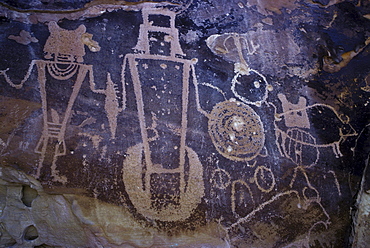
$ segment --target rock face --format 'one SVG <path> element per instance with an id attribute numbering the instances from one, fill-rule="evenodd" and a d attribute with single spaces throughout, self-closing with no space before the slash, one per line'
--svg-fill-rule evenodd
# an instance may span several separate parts
<path id="1" fill-rule="evenodd" d="M 369 242 L 369 127 L 370 65 L 369 61 L 370 5 L 365 1 L 289 1 L 182 0 L 162 2 L 98 0 L 23 1 L 1 0 L 0 50 L 0 247 L 366 247 Z"/>

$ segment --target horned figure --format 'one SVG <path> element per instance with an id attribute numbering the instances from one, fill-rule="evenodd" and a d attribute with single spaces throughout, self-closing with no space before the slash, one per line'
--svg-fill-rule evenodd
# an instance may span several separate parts
<path id="1" fill-rule="evenodd" d="M 100 50 L 98 43 L 92 40 L 92 35 L 86 32 L 86 27 L 82 24 L 75 30 L 67 30 L 58 26 L 56 22 L 50 22 L 48 26 L 50 34 L 44 46 L 45 60 L 33 60 L 30 65 L 26 75 L 20 84 L 14 84 L 5 72 L 9 69 L 0 72 L 11 86 L 20 89 L 28 79 L 36 64 L 42 104 L 43 120 L 43 129 L 41 137 L 36 146 L 35 152 L 41 154 L 36 173 L 37 179 L 41 174 L 41 169 L 45 166 L 51 166 L 51 174 L 55 180 L 63 183 L 67 183 L 67 177 L 60 176 L 56 166 L 57 158 L 66 154 L 65 134 L 67 126 L 70 121 L 73 106 L 81 88 L 81 86 L 87 76 L 89 77 L 90 89 L 95 93 L 104 94 L 108 96 L 107 92 L 112 92 L 113 84 L 108 73 L 107 90 L 95 89 L 92 65 L 82 64 L 85 53 L 84 45 L 87 45 L 91 51 L 96 52 Z M 58 102 L 58 106 L 52 102 L 60 92 L 58 85 L 63 85 L 63 96 L 70 93 L 68 103 L 62 103 Z M 55 84 L 51 82 L 47 83 L 47 73 L 51 76 L 50 80 L 62 81 Z M 106 97 L 106 104 L 112 104 L 112 101 Z M 115 133 L 114 129 L 111 134 Z"/>
<path id="2" fill-rule="evenodd" d="M 340 150 L 340 144 L 348 137 L 358 135 L 349 123 L 349 119 L 341 117 L 334 108 L 328 105 L 319 103 L 307 106 L 305 97 L 299 97 L 298 103 L 293 103 L 289 102 L 284 94 L 277 94 L 282 105 L 283 113 L 275 113 L 275 124 L 276 142 L 280 152 L 284 156 L 290 159 L 298 165 L 307 166 L 313 165 L 317 163 L 320 155 L 320 148 L 332 148 L 333 153 L 337 158 L 343 156 Z"/>
<path id="3" fill-rule="evenodd" d="M 76 30 L 66 30 L 61 28 L 54 22 L 50 22 L 49 27 L 50 35 L 48 38 L 44 47 L 45 57 L 47 59 L 53 59 L 54 56 L 54 61 L 59 62 L 65 61 L 66 62 L 73 62 L 77 61 L 79 63 L 83 63 L 83 57 L 85 54 L 84 43 L 82 42 L 83 36 L 86 32 L 86 28 L 84 25 L 80 25 Z"/>

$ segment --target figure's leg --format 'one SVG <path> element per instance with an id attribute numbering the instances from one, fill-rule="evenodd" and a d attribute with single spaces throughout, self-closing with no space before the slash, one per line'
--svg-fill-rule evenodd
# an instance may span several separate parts
<path id="1" fill-rule="evenodd" d="M 36 176 L 36 178 L 39 178 L 41 174 L 41 170 L 43 166 L 47 152 L 47 145 L 49 141 L 48 132 L 47 112 L 46 91 L 46 77 L 45 72 L 46 66 L 45 62 L 41 61 L 37 61 L 38 80 L 40 88 L 41 99 L 42 103 L 43 123 L 43 131 L 39 141 L 36 147 L 35 152 L 41 154 L 37 169 Z"/>
<path id="2" fill-rule="evenodd" d="M 65 143 L 65 135 L 67 124 L 69 123 L 71 116 L 72 108 L 79 92 L 82 84 L 85 78 L 87 72 L 87 68 L 80 66 L 77 76 L 75 84 L 73 86 L 73 90 L 70 97 L 64 116 L 63 120 L 58 131 L 56 138 L 51 147 L 52 150 L 50 151 L 53 156 L 51 162 L 50 166 L 51 170 L 51 175 L 55 180 L 64 183 L 68 182 L 66 176 L 60 176 L 58 171 L 56 167 L 56 163 L 59 156 L 62 156 L 66 154 Z"/>

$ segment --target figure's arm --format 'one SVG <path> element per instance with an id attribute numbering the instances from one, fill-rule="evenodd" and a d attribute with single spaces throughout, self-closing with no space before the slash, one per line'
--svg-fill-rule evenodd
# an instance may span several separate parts
<path id="1" fill-rule="evenodd" d="M 11 86 L 17 89 L 18 89 L 22 88 L 24 84 L 28 79 L 30 76 L 32 71 L 35 64 L 35 60 L 32 60 L 27 72 L 27 73 L 23 79 L 20 84 L 14 84 L 6 73 L 9 69 L 8 67 L 6 70 L 0 70 L 0 75 L 3 75 L 7 83 Z"/>
<path id="2" fill-rule="evenodd" d="M 128 59 L 127 56 L 125 56 L 123 62 L 121 75 L 122 91 L 122 111 L 126 109 L 126 103 L 127 99 L 126 94 L 126 81 L 125 83 L 126 68 Z"/>
<path id="3" fill-rule="evenodd" d="M 96 89 L 96 85 L 94 80 L 93 69 L 91 65 L 87 66 L 90 67 L 88 68 L 89 74 L 89 83 L 91 91 L 95 93 L 101 94 L 105 94 L 105 90 L 101 89 Z M 88 65 L 84 65 L 86 66 Z"/>
<path id="4" fill-rule="evenodd" d="M 195 72 L 195 67 L 193 63 L 191 66 L 193 82 L 195 88 L 195 92 L 196 102 L 197 110 L 208 118 L 209 117 L 209 113 L 203 109 L 202 108 L 200 102 L 199 95 L 199 91 L 198 84 Z"/>

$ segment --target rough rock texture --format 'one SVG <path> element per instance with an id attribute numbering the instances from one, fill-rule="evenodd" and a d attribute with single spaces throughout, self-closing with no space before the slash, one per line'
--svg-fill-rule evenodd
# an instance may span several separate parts
<path id="1" fill-rule="evenodd" d="M 31 1 L 1 0 L 0 5 L 0 183 L 0 247 L 366 247 L 369 243 L 370 176 L 368 162 L 369 153 L 370 91 L 370 5 L 368 1 L 250 0 L 117 1 L 111 0 L 35 0 Z"/>

